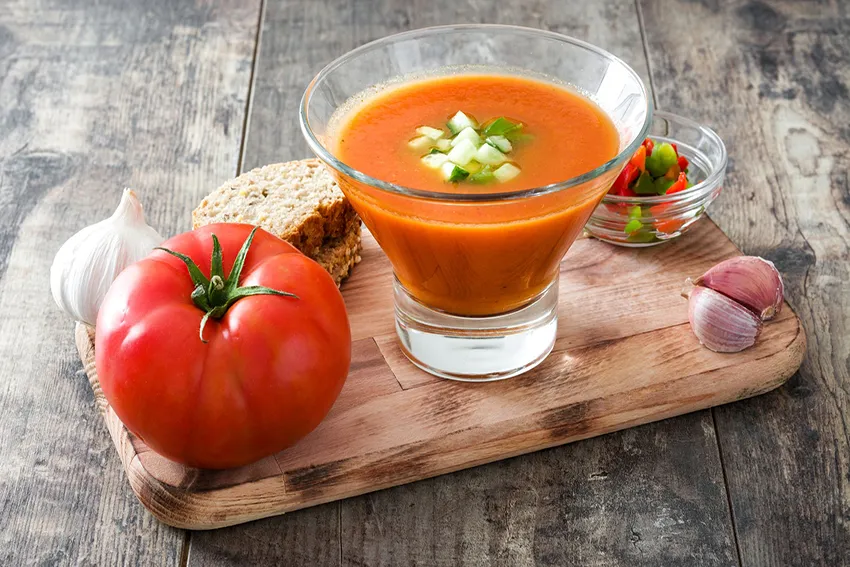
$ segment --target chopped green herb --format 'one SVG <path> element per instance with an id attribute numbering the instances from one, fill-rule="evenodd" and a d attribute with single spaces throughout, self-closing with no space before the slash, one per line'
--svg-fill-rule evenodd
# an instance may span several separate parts
<path id="1" fill-rule="evenodd" d="M 522 128 L 522 123 L 515 123 L 503 117 L 499 117 L 487 126 L 484 130 L 483 134 L 486 136 L 504 136 L 509 133 Z"/>
<path id="2" fill-rule="evenodd" d="M 491 166 L 486 165 L 476 173 L 471 174 L 468 180 L 473 183 L 487 183 L 492 182 L 495 178 Z"/>

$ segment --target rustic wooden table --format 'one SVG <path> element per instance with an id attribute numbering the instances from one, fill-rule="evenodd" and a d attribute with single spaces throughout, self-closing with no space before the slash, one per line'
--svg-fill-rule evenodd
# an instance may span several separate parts
<path id="1" fill-rule="evenodd" d="M 459 0 L 3 0 L 0 4 L 0 314 L 0 560 L 0 564 L 267 565 L 801 565 L 850 565 L 850 182 L 848 176 L 850 129 L 850 4 L 841 1 L 603 0 L 592 2 Z M 801 369 L 783 388 L 755 399 L 247 525 L 210 532 L 183 532 L 158 523 L 135 500 L 93 400 L 73 344 L 73 327 L 48 297 L 48 268 L 60 243 L 76 230 L 110 214 L 125 184 L 142 193 L 151 223 L 170 235 L 189 228 L 189 212 L 202 195 L 239 171 L 270 162 L 306 157 L 309 153 L 297 125 L 296 108 L 305 85 L 325 62 L 369 40 L 407 29 L 456 22 L 496 22 L 537 26 L 585 39 L 622 56 L 651 84 L 658 108 L 686 114 L 714 126 L 727 143 L 730 158 L 726 188 L 710 215 L 745 252 L 771 258 L 784 273 L 789 300 L 806 325 L 810 349 Z"/>

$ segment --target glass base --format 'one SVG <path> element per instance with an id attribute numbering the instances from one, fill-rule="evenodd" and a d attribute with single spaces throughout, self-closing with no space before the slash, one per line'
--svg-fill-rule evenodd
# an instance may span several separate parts
<path id="1" fill-rule="evenodd" d="M 461 381 L 478 382 L 506 379 L 530 370 L 544 360 L 554 347 L 557 325 L 558 279 L 525 307 L 504 314 L 481 317 L 466 317 L 447 314 L 427 307 L 413 298 L 396 278 L 394 285 L 397 333 L 404 353 L 416 366 L 439 377 Z"/>

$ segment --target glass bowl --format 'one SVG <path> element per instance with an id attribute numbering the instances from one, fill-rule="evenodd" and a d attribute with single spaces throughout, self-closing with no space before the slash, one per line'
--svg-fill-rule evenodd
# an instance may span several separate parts
<path id="1" fill-rule="evenodd" d="M 727 163 L 727 152 L 724 144 L 718 135 L 710 128 L 683 117 L 666 112 L 655 111 L 649 137 L 658 142 L 667 142 L 676 144 L 679 154 L 689 159 L 688 178 L 693 187 L 672 195 L 629 197 L 606 194 L 585 227 L 587 232 L 598 239 L 622 246 L 637 247 L 653 246 L 680 236 L 701 217 L 720 193 L 724 182 Z M 626 233 L 626 226 L 634 219 L 640 220 L 640 228 Z"/>
<path id="2" fill-rule="evenodd" d="M 475 24 L 432 27 L 389 36 L 356 49 L 329 64 L 310 82 L 301 101 L 300 126 L 312 150 L 327 166 L 393 265 L 396 328 L 403 351 L 414 364 L 437 376 L 468 381 L 496 380 L 520 374 L 542 361 L 553 348 L 556 332 L 559 263 L 624 165 L 643 140 L 651 122 L 651 103 L 640 77 L 621 60 L 594 46 L 556 33 L 513 26 Z M 335 152 L 335 131 L 348 113 L 377 92 L 426 77 L 482 73 L 529 77 L 568 87 L 591 99 L 608 114 L 619 134 L 619 154 L 590 172 L 549 185 L 516 191 L 454 192 L 428 191 L 397 185 L 371 176 L 343 162 Z"/>

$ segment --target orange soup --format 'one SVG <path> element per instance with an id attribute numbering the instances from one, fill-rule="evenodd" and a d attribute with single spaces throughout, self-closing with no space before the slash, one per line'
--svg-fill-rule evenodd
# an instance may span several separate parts
<path id="1" fill-rule="evenodd" d="M 517 76 L 468 74 L 422 79 L 387 88 L 369 96 L 337 118 L 332 131 L 331 150 L 341 162 L 374 178 L 405 187 L 432 192 L 479 194 L 514 192 L 564 181 L 592 170 L 616 156 L 620 138 L 611 120 L 595 103 L 573 91 L 555 84 Z M 524 306 L 555 280 L 561 259 L 618 173 L 612 170 L 579 186 L 540 196 L 472 202 L 418 198 L 383 191 L 341 175 L 338 182 L 391 261 L 401 284 L 424 305 L 458 315 L 496 315 Z"/>

